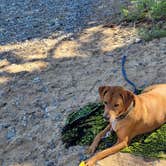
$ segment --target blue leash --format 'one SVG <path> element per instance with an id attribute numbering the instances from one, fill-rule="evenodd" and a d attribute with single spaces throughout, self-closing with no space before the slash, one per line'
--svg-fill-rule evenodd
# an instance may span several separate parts
<path id="1" fill-rule="evenodd" d="M 128 79 L 125 68 L 126 56 L 125 54 L 122 58 L 122 69 L 121 67 L 122 74 L 124 78 L 126 81 L 127 82 L 134 88 L 134 93 L 136 94 L 140 94 L 142 90 L 143 89 L 138 89 L 134 83 Z"/>

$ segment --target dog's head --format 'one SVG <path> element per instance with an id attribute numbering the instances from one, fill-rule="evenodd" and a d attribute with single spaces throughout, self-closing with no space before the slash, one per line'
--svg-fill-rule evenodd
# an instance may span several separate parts
<path id="1" fill-rule="evenodd" d="M 98 91 L 102 102 L 103 102 L 105 109 L 104 114 L 104 118 L 109 119 L 111 122 L 121 115 L 126 112 L 134 100 L 134 95 L 133 93 L 129 91 L 124 89 L 123 87 L 117 86 L 101 86 Z"/>

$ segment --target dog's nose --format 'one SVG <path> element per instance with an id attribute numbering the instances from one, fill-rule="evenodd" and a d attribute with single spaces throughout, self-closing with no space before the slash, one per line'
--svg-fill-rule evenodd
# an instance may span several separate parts
<path id="1" fill-rule="evenodd" d="M 103 116 L 105 120 L 109 120 L 109 119 L 108 115 L 104 114 Z"/>

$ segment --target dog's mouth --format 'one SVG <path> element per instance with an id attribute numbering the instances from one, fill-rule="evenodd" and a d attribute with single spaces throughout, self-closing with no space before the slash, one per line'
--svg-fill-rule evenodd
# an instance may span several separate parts
<path id="1" fill-rule="evenodd" d="M 110 122 L 114 121 L 115 119 L 119 117 L 119 115 L 115 116 L 104 116 L 104 120 Z"/>
<path id="2" fill-rule="evenodd" d="M 119 115 L 114 114 L 116 113 L 112 113 L 111 115 L 107 113 L 108 114 L 104 113 L 103 116 L 105 121 L 112 122 L 115 120 L 117 120 L 115 119 L 119 117 Z"/>

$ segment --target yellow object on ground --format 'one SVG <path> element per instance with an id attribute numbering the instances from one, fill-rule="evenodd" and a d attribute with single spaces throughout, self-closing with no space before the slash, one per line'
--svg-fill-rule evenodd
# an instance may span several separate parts
<path id="1" fill-rule="evenodd" d="M 81 166 L 85 166 L 85 162 L 83 161 L 78 165 Z"/>

